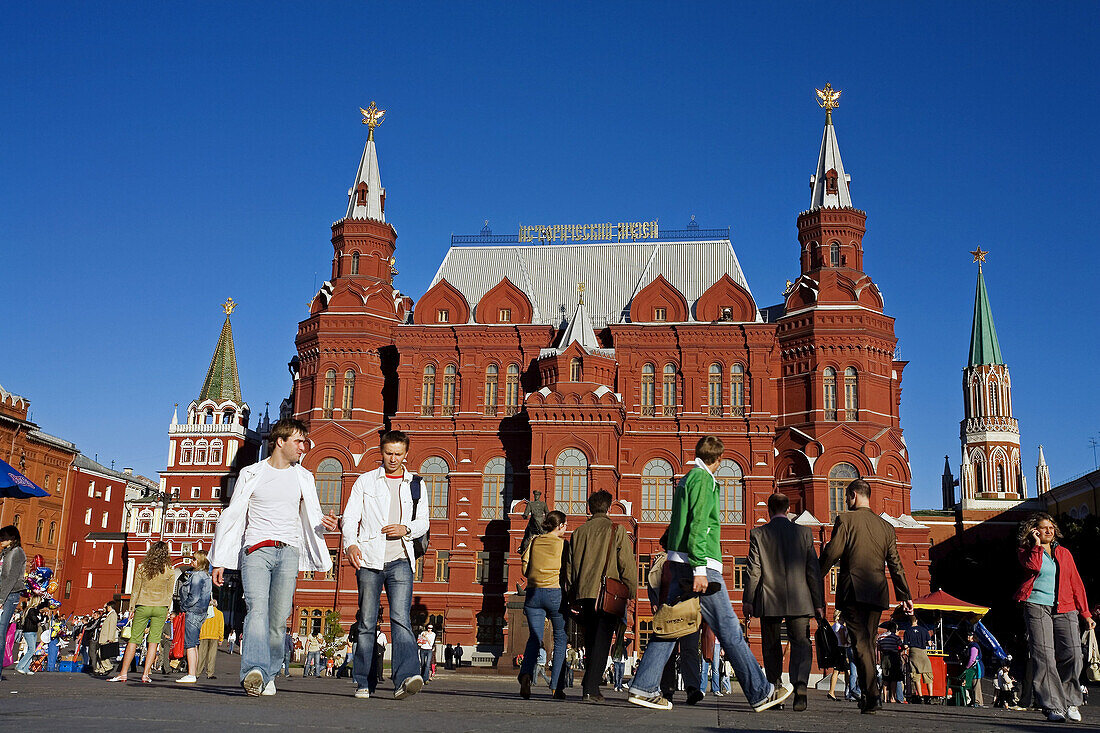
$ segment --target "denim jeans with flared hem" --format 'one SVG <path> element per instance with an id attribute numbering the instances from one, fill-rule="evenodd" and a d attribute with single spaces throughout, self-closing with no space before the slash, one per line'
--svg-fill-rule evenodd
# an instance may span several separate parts
<path id="1" fill-rule="evenodd" d="M 262 673 L 265 685 L 276 677 L 282 665 L 284 650 L 286 621 L 292 610 L 293 600 L 299 568 L 299 551 L 295 546 L 261 548 L 247 555 L 241 552 L 240 568 L 242 585 L 247 611 L 244 622 L 240 677 L 243 681 L 248 672 L 255 669 Z"/>

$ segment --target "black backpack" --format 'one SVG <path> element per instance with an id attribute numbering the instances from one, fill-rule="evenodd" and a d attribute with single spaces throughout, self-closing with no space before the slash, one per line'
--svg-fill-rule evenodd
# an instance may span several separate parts
<path id="1" fill-rule="evenodd" d="M 427 552 L 430 541 L 430 531 L 426 531 L 423 535 L 413 538 L 412 543 L 414 555 L 414 559 L 422 557 Z M 421 497 L 422 481 L 422 477 L 414 474 L 410 486 L 410 492 L 413 503 L 412 521 L 416 519 L 416 513 L 417 505 Z"/>

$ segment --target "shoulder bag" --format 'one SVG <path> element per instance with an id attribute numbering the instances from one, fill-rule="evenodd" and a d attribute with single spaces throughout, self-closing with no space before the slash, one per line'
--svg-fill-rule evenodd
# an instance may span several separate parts
<path id="1" fill-rule="evenodd" d="M 629 598 L 629 592 L 626 584 L 616 578 L 608 577 L 608 572 L 615 544 L 618 526 L 612 523 L 608 546 L 600 588 L 596 604 L 596 609 L 620 618 L 625 617 Z"/>

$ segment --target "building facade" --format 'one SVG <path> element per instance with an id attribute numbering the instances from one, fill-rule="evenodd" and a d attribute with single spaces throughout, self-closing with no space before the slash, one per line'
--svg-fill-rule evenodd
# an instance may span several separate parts
<path id="1" fill-rule="evenodd" d="M 640 579 L 668 521 L 673 486 L 690 465 L 696 440 L 707 433 L 720 435 L 728 448 L 720 470 L 723 554 L 730 589 L 742 588 L 749 529 L 766 518 L 765 498 L 778 488 L 789 496 L 799 521 L 814 527 L 819 541 L 827 540 L 830 521 L 843 507 L 843 487 L 859 476 L 872 484 L 872 506 L 895 525 L 910 583 L 916 592 L 928 591 L 928 529 L 909 517 L 910 468 L 900 422 L 901 381 L 906 363 L 895 359 L 894 326 L 875 283 L 862 267 L 866 213 L 854 208 L 831 116 L 836 97 L 824 97 L 827 115 L 808 209 L 797 216 L 799 274 L 780 305 L 759 308 L 731 245 L 728 229 L 661 229 L 656 221 L 528 228 L 509 235 L 456 237 L 425 294 L 415 303 L 394 288 L 397 231 L 386 221 L 373 118 L 344 218 L 332 224 L 333 268 L 298 329 L 292 400 L 294 416 L 308 423 L 312 446 L 303 464 L 315 473 L 322 505 L 339 512 L 356 477 L 378 465 L 378 436 L 384 428 L 402 429 L 413 439 L 407 466 L 424 477 L 431 511 L 431 549 L 418 565 L 413 620 L 443 622 L 444 638 L 497 656 L 526 638 L 515 590 L 521 581 L 517 554 L 527 499 L 538 490 L 548 505 L 569 514 L 574 527 L 584 520 L 587 494 L 605 488 L 615 499 L 611 515 L 629 531 L 639 557 Z M 355 577 L 345 563 L 331 577 L 301 584 L 295 613 L 335 607 L 349 624 L 355 614 Z M 649 637 L 652 612 L 642 592 L 631 626 L 642 644 Z M 338 535 L 330 535 L 330 549 L 339 560 Z"/>

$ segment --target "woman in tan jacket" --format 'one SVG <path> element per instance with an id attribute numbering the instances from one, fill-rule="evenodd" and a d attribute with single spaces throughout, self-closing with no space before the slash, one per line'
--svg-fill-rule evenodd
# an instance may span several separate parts
<path id="1" fill-rule="evenodd" d="M 533 538 L 523 553 L 523 570 L 528 582 L 525 595 L 524 610 L 530 633 L 519 674 L 520 694 L 525 700 L 530 698 L 532 681 L 542 646 L 542 636 L 547 618 L 551 621 L 553 632 L 552 670 L 549 682 L 554 699 L 565 699 L 563 670 L 567 641 L 563 611 L 564 569 L 568 567 L 569 545 L 564 536 L 567 518 L 562 512 L 556 510 L 548 513 L 542 525 L 544 533 Z"/>
<path id="2" fill-rule="evenodd" d="M 159 642 L 159 632 L 164 626 L 172 599 L 179 571 L 170 565 L 171 560 L 168 545 L 163 541 L 157 541 L 150 548 L 134 575 L 134 581 L 131 597 L 131 604 L 134 609 L 131 625 L 131 633 L 118 674 L 107 681 L 112 682 L 126 682 L 128 669 L 135 655 L 136 649 L 147 629 L 153 630 L 153 634 Z M 150 672 L 155 654 L 151 653 L 150 644 L 146 649 L 142 683 L 150 683 Z"/>

